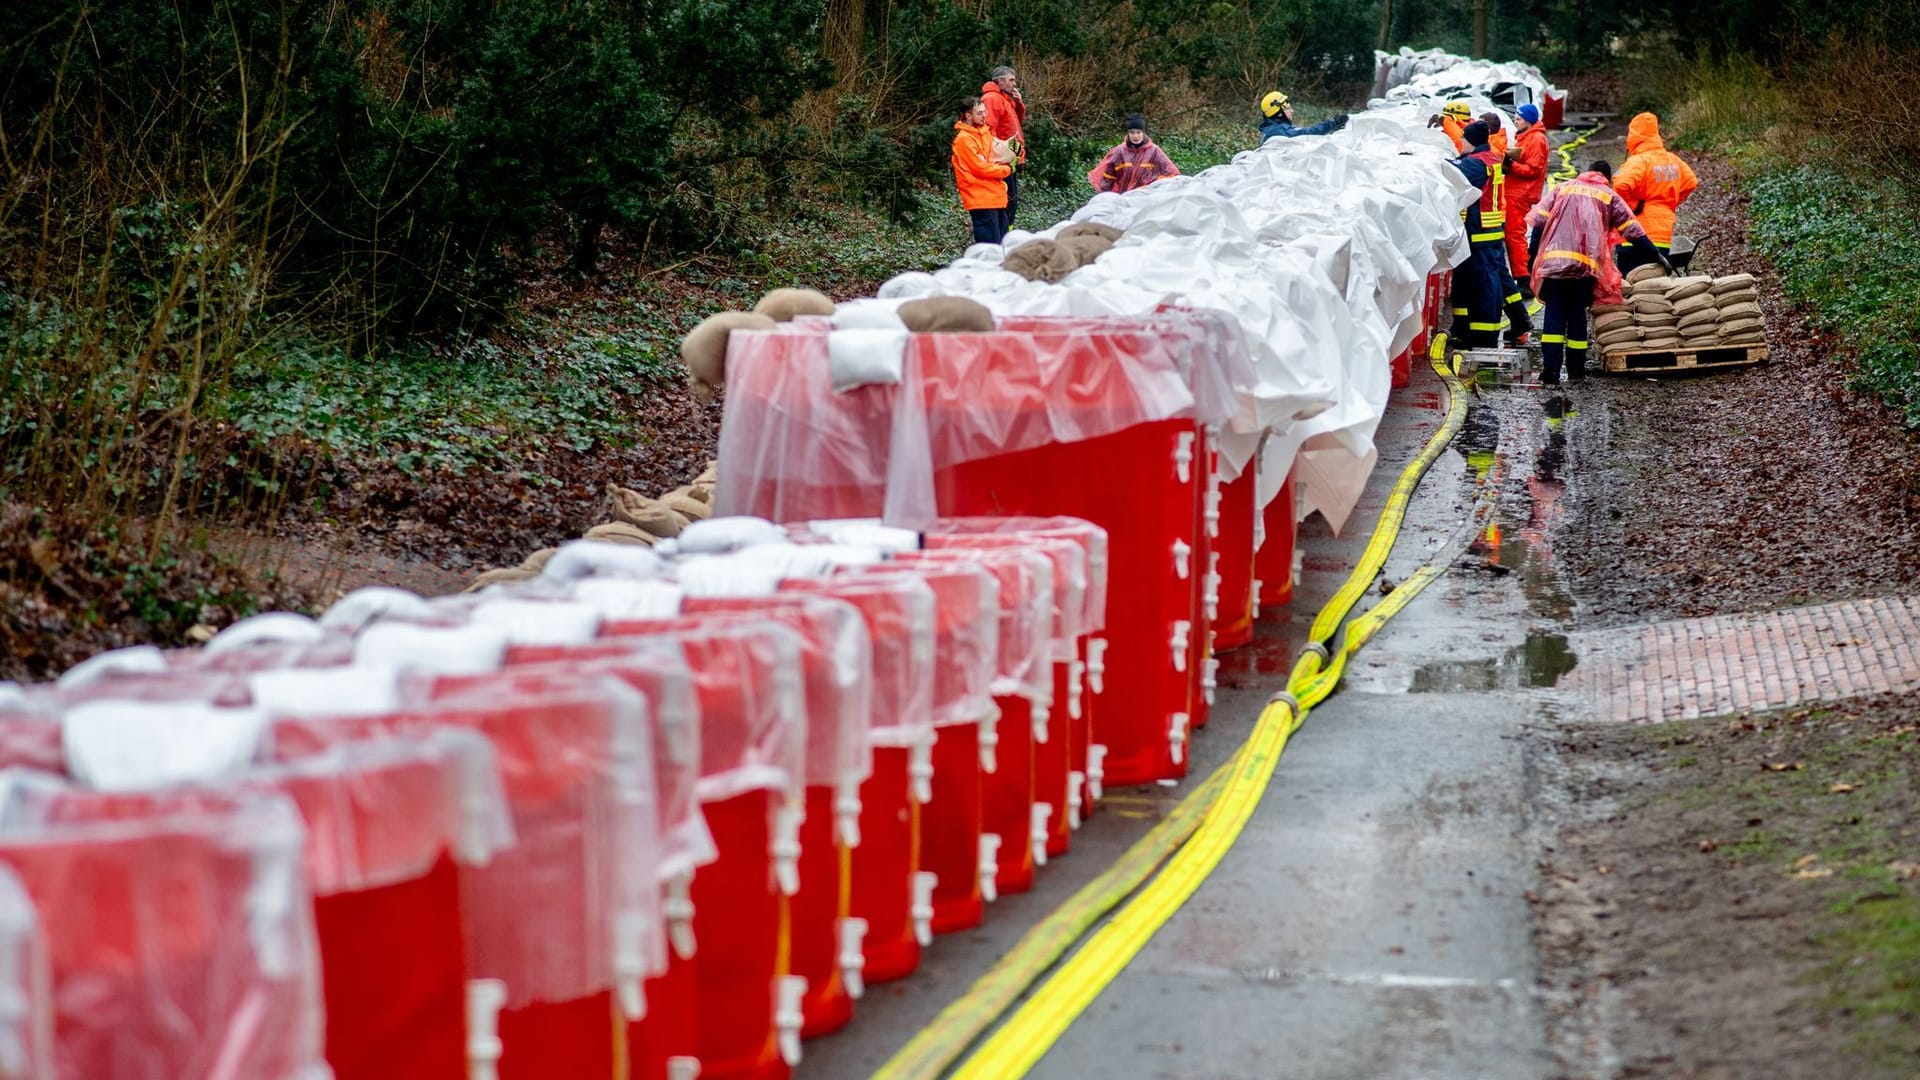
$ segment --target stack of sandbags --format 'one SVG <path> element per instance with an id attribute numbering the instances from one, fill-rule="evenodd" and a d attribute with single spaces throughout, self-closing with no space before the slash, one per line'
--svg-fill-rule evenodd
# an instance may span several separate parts
<path id="1" fill-rule="evenodd" d="M 1062 229 L 1054 240 L 1036 239 L 1020 245 L 1007 252 L 1001 264 L 1002 268 L 1029 280 L 1056 283 L 1081 266 L 1092 263 L 1112 248 L 1121 235 L 1120 230 L 1095 222 L 1083 222 L 1069 225 Z"/>
<path id="2" fill-rule="evenodd" d="M 1704 276 L 1667 277 L 1657 265 L 1638 268 L 1628 275 L 1623 305 L 1596 305 L 1592 310 L 1592 333 L 1604 353 L 1685 352 L 1762 344 L 1766 338 L 1754 276 L 1745 273 L 1716 278 Z"/>
<path id="3" fill-rule="evenodd" d="M 612 483 L 607 486 L 612 520 L 592 527 L 583 534 L 583 539 L 650 547 L 661 539 L 677 536 L 691 521 L 711 518 L 718 462 L 710 462 L 706 470 L 693 482 L 655 499 Z M 522 582 L 536 578 L 557 548 L 545 548 L 533 553 L 518 567 L 493 569 L 480 573 L 465 590 L 472 593 L 491 585 Z"/>

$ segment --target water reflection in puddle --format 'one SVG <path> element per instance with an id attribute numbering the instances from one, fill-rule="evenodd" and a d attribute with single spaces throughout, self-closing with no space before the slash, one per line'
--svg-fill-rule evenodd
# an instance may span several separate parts
<path id="1" fill-rule="evenodd" d="M 1510 690 L 1551 687 L 1576 666 L 1577 656 L 1570 650 L 1566 634 L 1535 631 L 1521 644 L 1509 649 L 1502 657 L 1434 662 L 1415 669 L 1409 691 L 1414 692 L 1448 692 Z"/>

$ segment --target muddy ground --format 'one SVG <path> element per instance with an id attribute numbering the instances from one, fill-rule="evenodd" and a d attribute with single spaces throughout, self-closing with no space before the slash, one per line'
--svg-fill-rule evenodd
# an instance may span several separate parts
<path id="1" fill-rule="evenodd" d="M 1804 709 L 1627 728 L 1548 720 L 1535 731 L 1532 759 L 1545 798 L 1539 884 L 1532 895 L 1552 1042 L 1564 1077 L 1912 1077 L 1920 1072 L 1920 693 Z M 1608 378 L 1575 390 L 1567 452 L 1573 473 L 1551 527 L 1557 572 L 1578 630 L 1915 591 L 1920 569 L 1920 446 L 1882 406 L 1847 390 L 1848 363 L 1786 306 L 1769 265 L 1746 246 L 1745 204 L 1729 168 L 1705 161 L 1700 192 L 1683 211 L 1683 231 L 1704 238 L 1697 270 L 1760 275 L 1773 361 L 1753 370 L 1672 380 Z"/>

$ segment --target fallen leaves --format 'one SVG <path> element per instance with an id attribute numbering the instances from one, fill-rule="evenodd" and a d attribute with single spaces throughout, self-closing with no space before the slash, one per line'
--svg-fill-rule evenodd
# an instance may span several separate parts
<path id="1" fill-rule="evenodd" d="M 1790 771 L 1800 771 L 1805 767 L 1803 762 L 1764 762 L 1760 764 L 1763 770 L 1776 773 Z"/>
<path id="2" fill-rule="evenodd" d="M 1808 854 L 1801 857 L 1793 862 L 1791 877 L 1796 880 L 1816 880 L 1832 877 L 1835 868 L 1817 865 L 1820 857 L 1815 854 Z"/>
<path id="3" fill-rule="evenodd" d="M 1839 782 L 1830 786 L 1828 790 L 1830 794 L 1844 794 L 1852 792 L 1856 789 L 1851 783 Z"/>

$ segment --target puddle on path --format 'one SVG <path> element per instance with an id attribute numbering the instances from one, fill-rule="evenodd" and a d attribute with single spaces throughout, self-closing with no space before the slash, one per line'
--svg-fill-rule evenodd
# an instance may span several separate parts
<path id="1" fill-rule="evenodd" d="M 1521 644 L 1509 649 L 1502 657 L 1436 662 L 1414 669 L 1409 691 L 1414 693 L 1510 690 L 1552 687 L 1577 664 L 1577 657 L 1569 647 L 1566 634 L 1535 631 Z"/>

